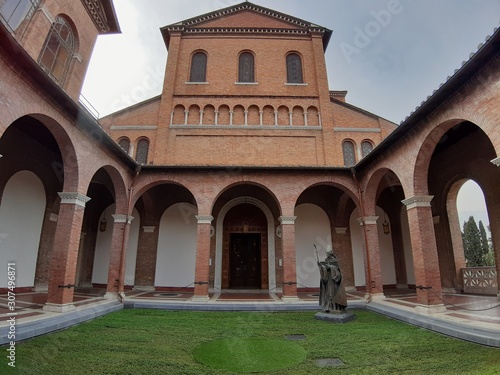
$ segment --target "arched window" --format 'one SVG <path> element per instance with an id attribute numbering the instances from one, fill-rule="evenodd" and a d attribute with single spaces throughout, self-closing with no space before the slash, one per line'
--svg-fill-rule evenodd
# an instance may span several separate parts
<path id="1" fill-rule="evenodd" d="M 373 150 L 373 145 L 370 141 L 364 140 L 366 141 L 362 141 L 361 146 L 362 156 L 364 157 Z"/>
<path id="2" fill-rule="evenodd" d="M 254 57 L 252 53 L 248 52 L 242 52 L 239 57 L 239 69 L 238 82 L 255 82 L 254 75 Z"/>
<path id="3" fill-rule="evenodd" d="M 347 168 L 356 164 L 355 147 L 354 143 L 353 142 L 349 140 L 345 140 L 342 144 L 342 148 L 344 161 L 344 164 Z"/>
<path id="4" fill-rule="evenodd" d="M 2 17 L 13 31 L 16 31 L 21 24 L 25 19 L 30 19 L 37 7 L 41 0 L 10 0 L 8 1 L 0 1 L 0 14 Z"/>
<path id="5" fill-rule="evenodd" d="M 130 145 L 130 140 L 126 137 L 124 137 L 119 139 L 118 143 L 123 150 L 128 153 L 129 153 Z"/>
<path id="6" fill-rule="evenodd" d="M 52 25 L 41 52 L 39 59 L 40 66 L 55 80 L 60 84 L 64 83 L 69 67 L 72 58 L 75 50 L 75 39 L 73 31 L 67 21 L 63 18 L 58 16 Z"/>
<path id="7" fill-rule="evenodd" d="M 202 52 L 196 52 L 192 57 L 190 75 L 190 82 L 206 82 L 207 55 Z"/>
<path id="8" fill-rule="evenodd" d="M 301 58 L 298 54 L 294 53 L 289 53 L 286 58 L 287 78 L 287 83 L 303 83 L 302 65 Z"/>
<path id="9" fill-rule="evenodd" d="M 145 138 L 141 138 L 138 142 L 137 144 L 136 157 L 136 161 L 141 164 L 147 164 L 149 147 L 149 140 Z"/>

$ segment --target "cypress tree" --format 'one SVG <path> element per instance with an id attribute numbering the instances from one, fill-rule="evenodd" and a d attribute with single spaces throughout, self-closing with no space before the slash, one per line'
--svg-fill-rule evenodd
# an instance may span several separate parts
<path id="1" fill-rule="evenodd" d="M 467 262 L 467 267 L 477 267 L 483 265 L 483 251 L 481 241 L 481 235 L 477 225 L 473 216 L 470 216 L 468 221 L 464 222 L 463 231 L 462 235 L 464 248 L 465 257 Z"/>

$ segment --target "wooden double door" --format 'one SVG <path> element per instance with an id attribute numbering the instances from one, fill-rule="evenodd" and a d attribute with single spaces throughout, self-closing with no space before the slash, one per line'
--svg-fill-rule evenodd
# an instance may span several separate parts
<path id="1" fill-rule="evenodd" d="M 241 289 L 261 289 L 261 233 L 230 233 L 230 254 L 229 258 L 230 264 L 230 278 L 229 282 L 230 288 Z"/>

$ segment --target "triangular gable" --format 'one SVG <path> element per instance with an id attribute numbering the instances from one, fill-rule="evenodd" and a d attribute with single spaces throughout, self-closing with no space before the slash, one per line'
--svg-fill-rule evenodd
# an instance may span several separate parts
<path id="1" fill-rule="evenodd" d="M 193 28 L 234 28 L 238 27 L 243 28 L 254 28 L 258 25 L 259 28 L 281 29 L 296 29 L 298 28 L 303 29 L 305 28 L 267 15 L 266 16 L 251 10 L 246 10 L 217 18 L 194 25 Z"/>
<path id="2" fill-rule="evenodd" d="M 326 49 L 332 32 L 328 29 L 298 18 L 291 16 L 248 2 L 238 4 L 163 27 L 161 31 L 168 50 L 171 32 L 189 32 L 205 30 L 225 30 L 226 33 L 237 29 L 284 30 L 301 30 L 301 32 L 314 32 L 323 34 L 323 41 L 324 49 Z"/>

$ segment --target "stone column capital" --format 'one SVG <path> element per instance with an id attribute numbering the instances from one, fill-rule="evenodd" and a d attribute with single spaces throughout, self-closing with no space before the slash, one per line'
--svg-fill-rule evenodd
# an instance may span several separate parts
<path id="1" fill-rule="evenodd" d="M 281 216 L 280 215 L 279 220 L 282 225 L 290 225 L 294 224 L 297 217 L 295 216 Z"/>
<path id="2" fill-rule="evenodd" d="M 134 218 L 134 217 L 130 215 L 120 214 L 112 214 L 112 216 L 114 220 L 115 223 L 124 223 L 131 224 L 131 223 Z"/>
<path id="3" fill-rule="evenodd" d="M 406 206 L 407 210 L 417 207 L 431 207 L 431 200 L 432 200 L 434 196 L 429 196 L 425 195 L 427 196 L 416 196 L 406 199 L 402 200 L 401 202 Z"/>
<path id="4" fill-rule="evenodd" d="M 84 208 L 86 204 L 91 198 L 77 192 L 58 192 L 59 197 L 60 196 L 61 200 L 60 204 L 69 204 L 78 205 Z"/>
<path id="5" fill-rule="evenodd" d="M 156 227 L 157 226 L 143 226 L 143 231 L 146 233 L 153 233 Z"/>
<path id="6" fill-rule="evenodd" d="M 492 163 L 498 167 L 500 167 L 500 157 L 498 157 L 490 161 Z"/>
<path id="7" fill-rule="evenodd" d="M 364 216 L 366 217 L 361 217 L 357 219 L 360 224 L 360 226 L 372 224 L 377 224 L 377 219 L 378 221 L 379 216 Z"/>
<path id="8" fill-rule="evenodd" d="M 214 218 L 212 215 L 197 215 L 195 216 L 198 222 L 198 224 L 211 224 Z"/>

